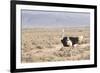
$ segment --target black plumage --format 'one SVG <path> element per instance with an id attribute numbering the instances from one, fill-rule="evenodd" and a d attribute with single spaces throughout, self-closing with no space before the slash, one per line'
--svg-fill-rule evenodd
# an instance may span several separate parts
<path id="1" fill-rule="evenodd" d="M 67 45 L 67 41 L 70 40 L 72 43 L 72 45 L 77 44 L 78 44 L 79 39 L 77 38 L 79 37 L 63 37 L 63 39 L 61 41 L 64 47 L 68 47 L 70 45 Z"/>

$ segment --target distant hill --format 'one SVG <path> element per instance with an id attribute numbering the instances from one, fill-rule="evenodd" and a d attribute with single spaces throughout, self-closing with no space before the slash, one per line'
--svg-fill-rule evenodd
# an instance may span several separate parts
<path id="1" fill-rule="evenodd" d="M 69 12 L 60 12 L 46 11 L 33 11 L 27 10 L 23 10 L 21 11 L 22 23 L 22 28 L 38 27 L 42 28 L 40 27 L 80 27 L 89 26 L 90 24 L 90 14 L 88 13 L 83 13 Z"/>

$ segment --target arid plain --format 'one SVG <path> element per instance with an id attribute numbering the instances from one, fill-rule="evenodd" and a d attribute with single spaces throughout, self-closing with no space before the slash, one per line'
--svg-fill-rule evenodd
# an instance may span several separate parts
<path id="1" fill-rule="evenodd" d="M 78 46 L 74 48 L 72 47 L 63 47 L 62 42 L 61 44 L 62 28 L 24 28 L 22 29 L 21 42 L 21 62 L 24 63 L 40 62 L 44 62 L 61 61 L 67 61 L 84 60 L 89 60 L 90 58 L 90 31 L 89 27 L 70 27 L 68 28 L 63 28 L 65 31 L 65 36 L 78 36 L 83 35 L 83 40 L 81 44 L 78 44 Z"/>

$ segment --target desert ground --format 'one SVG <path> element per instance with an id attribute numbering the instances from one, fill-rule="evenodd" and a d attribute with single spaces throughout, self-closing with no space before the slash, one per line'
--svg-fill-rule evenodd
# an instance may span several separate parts
<path id="1" fill-rule="evenodd" d="M 78 44 L 78 46 L 74 48 L 72 47 L 63 47 L 62 42 L 61 44 L 62 28 L 24 28 L 22 29 L 21 42 L 21 62 L 24 63 L 40 62 L 44 62 L 59 61 L 68 61 L 73 60 L 71 61 L 82 60 L 89 60 L 90 58 L 90 31 L 89 27 L 71 27 L 67 28 L 64 28 L 65 32 L 65 36 L 78 36 L 83 35 L 83 40 L 81 44 Z"/>

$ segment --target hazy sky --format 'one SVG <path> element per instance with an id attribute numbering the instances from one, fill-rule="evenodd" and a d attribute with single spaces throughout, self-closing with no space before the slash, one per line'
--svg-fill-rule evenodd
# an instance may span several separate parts
<path id="1" fill-rule="evenodd" d="M 61 11 L 63 12 L 56 11 L 58 12 L 50 11 L 41 11 L 27 10 L 21 10 L 21 14 L 22 20 L 21 19 L 22 24 L 22 28 L 33 27 L 66 27 L 77 26 L 75 27 L 80 26 L 89 26 L 90 24 L 90 14 L 88 13 L 83 13 L 69 12 L 65 11 L 67 12 L 63 11 L 65 12 Z"/>

